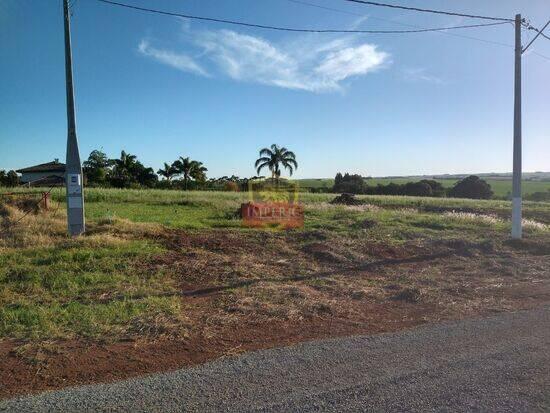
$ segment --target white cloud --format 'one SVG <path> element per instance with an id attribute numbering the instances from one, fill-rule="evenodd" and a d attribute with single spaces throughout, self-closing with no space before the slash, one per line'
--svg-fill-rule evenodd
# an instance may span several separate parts
<path id="1" fill-rule="evenodd" d="M 218 30 L 193 33 L 186 32 L 187 47 L 198 49 L 197 58 L 201 64 L 187 55 L 154 48 L 143 40 L 138 49 L 143 54 L 181 70 L 206 76 L 207 72 L 203 68 L 208 64 L 210 74 L 215 71 L 238 81 L 262 84 L 285 88 L 318 92 L 337 91 L 343 89 L 345 80 L 355 76 L 362 76 L 381 68 L 389 62 L 389 54 L 378 50 L 376 45 L 358 42 L 355 36 L 344 36 L 322 41 L 320 36 L 303 36 L 290 42 L 276 44 L 262 38 L 238 33 L 231 30 Z"/>
<path id="2" fill-rule="evenodd" d="M 360 28 L 362 24 L 370 18 L 370 16 L 366 15 L 362 15 L 364 16 L 360 16 L 350 25 L 349 29 L 352 30 L 356 30 Z"/>
<path id="3" fill-rule="evenodd" d="M 196 74 L 204 76 L 208 76 L 208 73 L 188 55 L 171 51 L 158 49 L 150 46 L 148 42 L 143 39 L 138 46 L 138 50 L 142 55 L 150 57 L 161 63 L 168 65 L 182 71 Z"/>
<path id="4" fill-rule="evenodd" d="M 425 69 L 419 68 L 408 68 L 403 70 L 403 76 L 407 81 L 418 82 L 427 82 L 437 84 L 444 84 L 445 82 L 444 80 L 436 76 L 427 73 Z"/>
<path id="5" fill-rule="evenodd" d="M 249 80 L 254 79 L 261 83 L 269 82 L 271 78 L 278 78 L 288 76 L 296 70 L 296 63 L 293 58 L 278 50 L 266 41 L 252 36 L 242 35 L 232 31 L 223 30 L 216 32 L 206 32 L 196 38 L 196 42 L 219 67 L 225 73 L 232 78 L 238 80 Z"/>
<path id="6" fill-rule="evenodd" d="M 368 44 L 364 44 L 356 47 L 350 47 L 332 52 L 325 58 L 315 70 L 321 75 L 333 81 L 337 82 L 352 76 L 361 75 L 366 74 L 379 68 L 386 62 L 389 56 L 387 53 L 378 51 L 376 46 Z"/>

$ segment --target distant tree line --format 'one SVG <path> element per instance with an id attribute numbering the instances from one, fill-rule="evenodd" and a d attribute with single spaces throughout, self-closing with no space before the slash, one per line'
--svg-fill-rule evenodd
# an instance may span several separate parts
<path id="1" fill-rule="evenodd" d="M 482 199 L 488 199 L 492 198 L 494 194 L 489 184 L 485 181 L 476 176 L 469 176 L 456 183 L 453 187 L 447 189 L 441 183 L 434 180 L 425 179 L 417 182 L 410 182 L 403 184 L 389 183 L 385 185 L 381 184 L 374 186 L 368 185 L 367 180 L 362 175 L 345 173 L 344 175 L 337 172 L 333 188 L 333 192 L 360 194 L 381 195 L 400 195 L 426 197 L 447 197 Z"/>
<path id="2" fill-rule="evenodd" d="M 121 188 L 157 187 L 189 189 L 193 189 L 199 184 L 205 182 L 207 169 L 201 162 L 192 160 L 188 157 L 181 157 L 170 164 L 166 163 L 156 174 L 153 168 L 144 166 L 135 156 L 122 150 L 120 158 L 109 159 L 105 153 L 99 150 L 93 150 L 83 165 L 83 171 L 88 186 L 101 186 Z M 159 175 L 166 179 L 159 182 Z"/>
<path id="3" fill-rule="evenodd" d="M 4 170 L 0 170 L 0 186 L 9 187 L 14 187 L 19 185 L 20 184 L 20 180 L 18 174 L 13 170 L 11 170 L 7 172 Z"/>
<path id="4" fill-rule="evenodd" d="M 254 176 L 250 178 L 241 178 L 237 176 L 225 176 L 218 178 L 207 178 L 207 168 L 202 162 L 182 156 L 170 163 L 166 163 L 155 173 L 154 169 L 143 165 L 135 156 L 122 150 L 120 158 L 109 159 L 105 153 L 99 150 L 93 150 L 83 165 L 83 171 L 88 186 L 124 188 L 140 188 L 144 187 L 151 188 L 193 190 L 247 191 L 251 180 L 265 178 L 261 176 Z"/>

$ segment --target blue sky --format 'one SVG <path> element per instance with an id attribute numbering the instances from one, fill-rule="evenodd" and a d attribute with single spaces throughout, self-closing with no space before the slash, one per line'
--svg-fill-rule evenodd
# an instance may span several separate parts
<path id="1" fill-rule="evenodd" d="M 101 4 L 94 0 L 76 0 L 72 25 L 78 137 L 83 160 L 96 147 L 114 158 L 124 149 L 155 169 L 181 155 L 200 160 L 209 168 L 209 176 L 254 175 L 253 163 L 260 148 L 276 142 L 295 151 L 299 162 L 296 178 L 332 177 L 339 170 L 375 176 L 506 171 L 512 170 L 513 48 L 437 33 L 388 35 L 295 34 L 275 32 L 151 15 Z M 66 134 L 62 13 L 60 0 L 0 0 L 0 169 L 18 168 L 59 158 L 64 160 Z M 320 28 L 406 29 L 405 24 L 430 27 L 477 23 L 472 20 L 357 5 L 341 0 L 303 0 L 343 11 L 330 11 L 284 0 L 125 0 L 129 3 L 183 13 L 286 26 Z M 524 171 L 550 170 L 550 61 L 530 52 L 524 56 L 523 109 Z M 449 2 L 441 0 L 413 0 L 407 5 L 509 17 L 520 11 L 540 28 L 550 16 L 550 4 L 545 0 L 498 0 Z M 452 32 L 513 45 L 513 27 L 507 24 L 495 27 Z M 530 50 L 550 57 L 550 41 L 540 37 Z M 534 34 L 524 32 L 524 40 Z"/>

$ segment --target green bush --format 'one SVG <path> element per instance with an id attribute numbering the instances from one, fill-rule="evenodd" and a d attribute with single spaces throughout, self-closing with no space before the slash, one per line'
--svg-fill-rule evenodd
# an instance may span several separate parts
<path id="1" fill-rule="evenodd" d="M 455 184 L 449 191 L 449 196 L 456 198 L 487 199 L 491 199 L 494 194 L 492 190 L 490 185 L 485 181 L 476 176 L 472 175 L 465 178 Z"/>

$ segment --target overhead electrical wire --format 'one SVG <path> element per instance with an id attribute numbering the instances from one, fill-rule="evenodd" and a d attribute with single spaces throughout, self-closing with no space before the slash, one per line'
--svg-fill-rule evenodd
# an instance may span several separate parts
<path id="1" fill-rule="evenodd" d="M 317 8 L 329 11 L 360 17 L 367 17 L 371 19 L 378 20 L 406 27 L 411 27 L 419 29 L 423 28 L 416 25 L 404 23 L 389 19 L 385 19 L 375 16 L 357 13 L 325 6 L 301 0 L 285 0 L 289 2 Z M 437 33 L 481 42 L 514 49 L 513 45 L 500 42 L 452 32 L 442 31 L 438 31 Z M 527 23 L 523 23 L 524 29 L 534 30 L 540 33 L 543 37 L 550 38 L 541 31 Z M 531 50 L 531 53 L 545 59 L 550 61 L 550 58 L 540 53 Z M 512 23 L 513 19 L 510 19 L 503 23 Z"/>
<path id="2" fill-rule="evenodd" d="M 488 20 L 498 21 L 513 22 L 515 19 L 488 16 L 467 14 L 463 13 L 445 11 L 430 9 L 426 9 L 414 7 L 399 5 L 384 3 L 377 2 L 364 0 L 345 0 L 345 1 L 362 4 L 374 6 L 390 8 L 406 10 L 412 11 L 445 15 Z"/>
<path id="3" fill-rule="evenodd" d="M 353 15 L 359 17 L 367 17 L 366 15 L 345 10 L 338 9 L 317 4 L 299 0 L 285 0 L 292 3 L 304 5 L 321 9 L 340 13 L 344 14 Z"/>
<path id="4" fill-rule="evenodd" d="M 548 57 L 542 54 L 535 51 L 531 51 L 532 54 L 536 55 L 545 59 L 549 61 L 550 61 L 550 57 Z"/>
<path id="5" fill-rule="evenodd" d="M 456 29 L 476 28 L 494 26 L 505 24 L 508 22 L 487 23 L 483 24 L 465 25 L 445 27 L 408 30 L 356 30 L 334 29 L 319 29 L 299 28 L 275 26 L 251 23 L 233 20 L 191 15 L 180 13 L 171 12 L 137 6 L 110 0 L 95 0 L 97 1 L 106 4 L 156 14 L 191 19 L 242 26 L 279 31 L 295 32 L 318 33 L 352 33 L 375 34 L 401 34 L 412 33 L 435 32 Z"/>
<path id="6" fill-rule="evenodd" d="M 359 17 L 367 17 L 370 19 L 377 20 L 405 27 L 409 27 L 419 29 L 424 29 L 420 26 L 388 19 L 386 19 L 375 16 L 357 13 L 345 10 L 337 9 L 331 7 L 327 7 L 313 3 L 300 0 L 286 0 L 288 2 L 321 9 Z M 440 31 L 436 33 L 444 35 L 462 38 L 505 47 L 511 48 L 515 47 L 512 45 L 467 35 L 444 31 Z"/>
<path id="7" fill-rule="evenodd" d="M 355 0 L 358 2 L 381 6 L 397 8 L 403 8 L 414 11 L 429 12 L 465 17 L 493 20 L 497 20 L 499 22 L 493 23 L 454 26 L 437 28 L 423 28 L 418 26 L 375 17 L 371 16 L 371 18 L 389 22 L 408 27 L 416 28 L 411 30 L 356 30 L 334 29 L 317 29 L 285 27 L 251 23 L 234 20 L 223 19 L 201 16 L 190 15 L 182 13 L 171 12 L 155 9 L 142 7 L 111 0 L 95 0 L 101 3 L 108 5 L 161 15 L 205 21 L 263 29 L 279 31 L 314 33 L 347 33 L 370 34 L 399 34 L 433 32 L 474 40 L 496 45 L 513 48 L 512 45 L 485 39 L 449 32 L 449 30 L 497 26 L 507 24 L 515 20 L 494 17 L 482 16 L 415 8 L 404 6 L 391 5 L 383 3 L 361 1 Z M 286 0 L 296 3 L 354 15 L 363 16 L 359 14 L 331 8 L 322 6 L 299 0 Z M 532 53 L 549 60 L 549 58 L 539 53 L 533 51 Z M 534 30 L 538 29 L 526 24 L 525 27 Z M 547 37 L 544 33 L 540 34 Z"/>
<path id="8" fill-rule="evenodd" d="M 528 23 L 527 28 L 528 30 L 532 30 L 538 33 L 545 38 L 549 40 L 550 40 L 550 37 L 544 33 L 543 34 L 544 27 L 542 30 L 538 29 L 535 27 L 529 24 Z M 548 25 L 548 24 L 549 23 L 545 24 Z"/>

